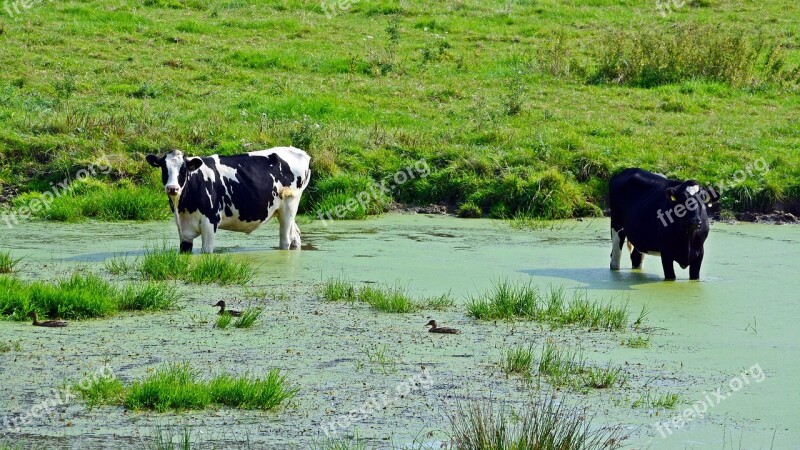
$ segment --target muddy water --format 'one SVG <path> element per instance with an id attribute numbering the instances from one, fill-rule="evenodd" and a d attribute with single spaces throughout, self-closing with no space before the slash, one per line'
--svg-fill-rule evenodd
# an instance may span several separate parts
<path id="1" fill-rule="evenodd" d="M 90 410 L 72 401 L 6 437 L 66 448 L 137 448 L 155 425 L 192 426 L 195 441 L 235 447 L 231 442 L 246 440 L 277 448 L 305 448 L 319 437 L 320 425 L 382 395 L 391 399 L 386 408 L 362 418 L 339 434 L 357 433 L 379 446 L 424 440 L 434 442 L 446 436 L 447 416 L 459 399 L 490 399 L 518 406 L 539 389 L 505 377 L 495 365 L 503 348 L 525 342 L 540 346 L 548 339 L 582 348 L 593 363 L 622 365 L 631 378 L 626 387 L 587 393 L 560 394 L 566 401 L 589 406 L 597 415 L 595 424 L 622 424 L 630 434 L 629 448 L 771 448 L 800 448 L 800 329 L 795 323 L 800 313 L 800 227 L 714 224 L 700 282 L 688 282 L 688 271 L 678 271 L 678 282 L 662 283 L 659 259 L 646 256 L 644 271 L 631 271 L 626 260 L 620 273 L 608 271 L 609 243 L 606 220 L 560 223 L 550 230 L 516 231 L 499 222 L 410 215 L 392 215 L 368 221 L 303 224 L 304 252 L 277 251 L 277 227 L 269 225 L 250 236 L 223 232 L 217 238 L 219 250 L 257 263 L 260 272 L 253 289 L 186 286 L 187 299 L 179 311 L 77 322 L 62 330 L 43 330 L 11 322 L 0 322 L 0 343 L 19 339 L 23 350 L 1 353 L 0 415 L 17 414 L 52 395 L 49 390 L 78 379 L 107 361 L 119 377 L 128 382 L 164 362 L 188 360 L 207 372 L 262 373 L 272 367 L 283 368 L 302 389 L 290 408 L 274 413 L 220 410 L 175 414 L 131 413 L 112 406 Z M 420 296 L 451 292 L 462 303 L 500 279 L 587 289 L 591 298 L 627 303 L 633 314 L 646 304 L 652 347 L 632 350 L 619 344 L 629 334 L 544 329 L 533 323 L 477 323 L 465 317 L 463 306 L 444 312 L 426 311 L 401 316 L 378 313 L 363 306 L 323 303 L 313 293 L 313 284 L 334 275 L 361 282 L 401 283 Z M 138 256 L 146 244 L 174 240 L 174 227 L 166 223 L 130 224 L 67 224 L 33 223 L 0 233 L 0 247 L 25 258 L 21 276 L 48 278 L 80 268 L 102 272 L 102 261 L 114 255 Z M 238 306 L 257 303 L 267 308 L 260 325 L 250 330 L 214 330 L 208 304 L 222 297 Z M 645 392 L 680 394 L 683 403 L 672 411 L 630 406 Z M 394 390 L 424 368 L 430 376 L 430 387 L 398 397 Z M 430 336 L 422 327 L 429 317 L 463 329 L 460 336 Z M 683 424 L 656 427 L 701 400 L 708 402 L 702 418 L 693 416 Z M 395 363 L 387 367 L 369 359 L 383 344 Z M 719 388 L 724 400 L 710 394 Z"/>

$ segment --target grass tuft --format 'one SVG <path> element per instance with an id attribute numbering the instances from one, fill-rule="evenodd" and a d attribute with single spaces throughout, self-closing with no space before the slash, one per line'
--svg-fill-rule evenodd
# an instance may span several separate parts
<path id="1" fill-rule="evenodd" d="M 409 313 L 418 310 L 420 306 L 411 299 L 407 294 L 404 288 L 397 286 L 392 287 L 370 286 L 366 286 L 358 291 L 358 299 L 383 312 L 394 313 Z"/>
<path id="2" fill-rule="evenodd" d="M 424 309 L 444 310 L 454 305 L 454 301 L 450 294 L 418 300 L 413 299 L 408 293 L 407 288 L 397 285 L 391 286 L 371 285 L 358 288 L 354 283 L 342 278 L 330 278 L 317 287 L 320 296 L 329 301 L 346 301 L 350 302 L 361 301 L 380 311 L 391 313 L 409 313 Z"/>
<path id="3" fill-rule="evenodd" d="M 0 342 L 0 353 L 7 353 L 12 351 L 19 352 L 21 349 L 21 340 L 16 340 L 14 341 L 4 342 Z"/>
<path id="4" fill-rule="evenodd" d="M 354 301 L 357 299 L 356 294 L 356 289 L 353 283 L 341 278 L 330 278 L 319 286 L 318 291 L 322 297 L 329 301 Z"/>
<path id="5" fill-rule="evenodd" d="M 498 411 L 494 410 L 489 402 L 459 405 L 455 411 L 449 415 L 453 448 L 465 450 L 526 449 L 556 450 L 560 449 L 581 450 L 603 450 L 620 448 L 624 437 L 620 428 L 601 428 L 593 427 L 591 417 L 587 418 L 584 409 L 570 409 L 563 402 L 550 397 L 528 405 L 522 412 L 507 411 L 504 407 Z"/>
<path id="6" fill-rule="evenodd" d="M 192 267 L 186 278 L 190 282 L 201 284 L 206 284 L 215 283 L 223 285 L 240 284 L 245 284 L 251 281 L 255 275 L 255 271 L 254 267 L 245 261 L 235 261 L 228 256 L 215 255 L 201 255 L 193 261 Z"/>
<path id="7" fill-rule="evenodd" d="M 295 396 L 298 388 L 289 386 L 284 375 L 277 369 L 270 370 L 266 377 L 219 375 L 207 380 L 203 379 L 200 370 L 192 368 L 189 363 L 176 363 L 161 367 L 143 379 L 135 382 L 128 388 L 123 403 L 126 408 L 134 410 L 150 409 L 162 412 L 170 410 L 190 410 L 203 409 L 212 405 L 222 405 L 235 408 L 271 410 Z"/>
<path id="8" fill-rule="evenodd" d="M 621 330 L 627 328 L 627 305 L 618 306 L 589 301 L 587 291 L 576 291 L 568 302 L 563 288 L 550 288 L 544 292 L 530 284 L 515 285 L 505 279 L 495 283 L 491 291 L 479 297 L 471 297 L 468 307 L 468 315 L 481 320 L 513 319 L 518 318 L 546 322 L 554 326 L 577 325 L 606 330 Z"/>
<path id="9" fill-rule="evenodd" d="M 622 342 L 624 346 L 632 348 L 649 348 L 651 345 L 651 336 L 636 335 L 629 337 L 625 338 Z"/>
<path id="10" fill-rule="evenodd" d="M 585 386 L 597 389 L 603 389 L 612 387 L 616 385 L 623 386 L 627 381 L 627 376 L 620 367 L 614 367 L 609 363 L 605 368 L 589 367 L 583 376 Z"/>
<path id="11" fill-rule="evenodd" d="M 183 297 L 176 285 L 171 284 L 161 283 L 143 283 L 138 285 L 127 285 L 122 294 L 119 305 L 119 310 L 146 311 L 155 311 L 175 308 L 176 304 Z"/>
<path id="12" fill-rule="evenodd" d="M 532 364 L 534 359 L 532 346 L 524 347 L 519 345 L 518 347 L 505 351 L 501 362 L 501 366 L 507 375 L 512 374 L 517 374 L 527 378 L 531 376 Z"/>
<path id="13" fill-rule="evenodd" d="M 214 328 L 222 329 L 226 329 L 231 323 L 233 319 L 232 315 L 228 313 L 219 314 L 214 324 Z"/>
<path id="14" fill-rule="evenodd" d="M 189 270 L 189 263 L 190 255 L 180 253 L 176 250 L 167 248 L 166 242 L 159 247 L 154 246 L 145 250 L 144 255 L 139 263 L 139 270 L 145 278 L 153 280 L 170 280 L 183 279 L 187 274 Z"/>
<path id="15" fill-rule="evenodd" d="M 35 309 L 42 317 L 70 319 L 81 319 L 110 316 L 124 310 L 160 310 L 173 308 L 181 296 L 176 287 L 170 285 L 145 283 L 118 287 L 93 274 L 76 273 L 69 277 L 60 279 L 53 282 L 39 281 L 28 282 L 6 277 L 0 278 L 0 315 L 4 315 L 16 320 L 27 320 L 27 313 Z"/>
<path id="16" fill-rule="evenodd" d="M 250 308 L 243 310 L 241 316 L 237 317 L 234 323 L 234 328 L 248 328 L 252 327 L 263 312 L 263 308 Z"/>
<path id="17" fill-rule="evenodd" d="M 0 254 L 0 274 L 8 274 L 13 272 L 18 264 L 21 260 L 21 258 L 16 259 L 12 257 L 9 251 L 2 251 Z"/>
<path id="18" fill-rule="evenodd" d="M 679 394 L 675 393 L 655 394 L 650 391 L 647 391 L 639 396 L 632 404 L 632 407 L 637 408 L 674 409 L 682 400 Z"/>

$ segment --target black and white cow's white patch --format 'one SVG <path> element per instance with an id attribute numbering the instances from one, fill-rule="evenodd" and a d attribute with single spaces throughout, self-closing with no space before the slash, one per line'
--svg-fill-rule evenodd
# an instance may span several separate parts
<path id="1" fill-rule="evenodd" d="M 171 151 L 164 156 L 148 155 L 147 160 L 152 166 L 161 168 L 162 180 L 176 221 L 181 242 L 180 248 L 182 252 L 191 252 L 194 238 L 201 235 L 203 252 L 213 253 L 216 230 L 220 229 L 250 233 L 272 217 L 277 216 L 280 222 L 280 232 L 279 245 L 281 249 L 300 248 L 301 243 L 299 227 L 294 223 L 301 196 L 310 179 L 310 156 L 303 151 L 292 147 L 278 147 L 272 149 L 231 156 L 186 157 L 180 150 Z"/>
<path id="2" fill-rule="evenodd" d="M 709 233 L 709 224 L 706 206 L 711 200 L 711 196 L 696 181 L 677 181 L 640 169 L 633 168 L 624 170 L 611 178 L 609 185 L 609 203 L 611 211 L 611 226 L 612 248 L 610 268 L 619 271 L 622 247 L 627 238 L 633 269 L 641 268 L 645 254 L 660 256 L 665 279 L 670 280 L 676 279 L 673 264 L 677 262 L 682 268 L 689 267 L 691 280 L 698 279 L 704 253 L 704 243 Z"/>

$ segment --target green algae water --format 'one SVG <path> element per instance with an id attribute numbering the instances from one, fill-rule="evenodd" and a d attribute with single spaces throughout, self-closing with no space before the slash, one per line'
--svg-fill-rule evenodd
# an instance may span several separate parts
<path id="1" fill-rule="evenodd" d="M 241 437 L 274 448 L 305 448 L 319 438 L 320 425 L 375 396 L 386 393 L 425 366 L 431 370 L 432 390 L 413 393 L 345 430 L 371 440 L 377 447 L 413 442 L 425 431 L 433 443 L 446 438 L 448 405 L 457 399 L 492 398 L 518 405 L 538 390 L 498 375 L 495 361 L 502 350 L 518 342 L 540 346 L 548 338 L 579 345 L 593 362 L 621 364 L 632 377 L 626 387 L 566 396 L 596 414 L 594 425 L 621 424 L 630 435 L 627 448 L 800 448 L 800 329 L 795 323 L 800 313 L 800 227 L 714 223 L 699 282 L 688 281 L 688 270 L 677 269 L 678 281 L 663 283 L 660 260 L 646 255 L 642 271 L 632 271 L 624 254 L 622 271 L 609 271 L 610 242 L 607 219 L 560 222 L 545 230 L 515 231 L 502 222 L 419 215 L 391 215 L 365 221 L 302 224 L 304 251 L 277 251 L 277 226 L 269 224 L 250 236 L 222 231 L 217 236 L 218 251 L 253 262 L 259 271 L 251 289 L 286 293 L 284 300 L 262 299 L 267 309 L 261 324 L 248 331 L 212 330 L 212 301 L 248 302 L 246 289 L 185 286 L 190 300 L 178 311 L 75 322 L 63 331 L 41 330 L 24 323 L 0 322 L 0 343 L 21 340 L 22 351 L 1 353 L 0 416 L 19 414 L 66 380 L 74 380 L 107 361 L 121 379 L 129 382 L 161 363 L 189 359 L 200 368 L 238 372 L 283 368 L 301 388 L 295 407 L 276 413 L 236 411 L 194 412 L 160 415 L 126 412 L 117 406 L 88 410 L 77 400 L 5 437 L 30 442 L 58 443 L 65 448 L 102 448 L 109 443 L 132 448 L 157 422 L 193 426 L 197 439 L 220 443 Z M 620 343 L 631 334 L 556 330 L 550 335 L 535 322 L 483 323 L 467 318 L 463 304 L 501 279 L 587 290 L 590 299 L 626 303 L 633 318 L 644 305 L 649 312 L 645 322 L 652 337 L 650 349 L 630 349 Z M 20 277 L 50 279 L 79 268 L 103 273 L 103 263 L 112 256 L 139 256 L 147 245 L 164 241 L 178 246 L 173 223 L 102 223 L 60 224 L 36 222 L 1 231 L 0 247 L 23 259 Z M 362 307 L 322 302 L 313 292 L 313 285 L 334 276 L 360 283 L 400 284 L 419 297 L 451 293 L 461 304 L 449 311 L 391 315 Z M 395 371 L 380 370 L 358 354 L 374 346 L 388 344 L 397 362 Z M 645 394 L 678 393 L 681 399 L 674 410 L 632 405 Z M 464 332 L 453 340 L 432 340 L 423 327 L 429 316 Z"/>

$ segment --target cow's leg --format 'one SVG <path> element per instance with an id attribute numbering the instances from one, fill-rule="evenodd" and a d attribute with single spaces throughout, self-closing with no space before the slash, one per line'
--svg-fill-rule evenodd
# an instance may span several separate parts
<path id="1" fill-rule="evenodd" d="M 283 250 L 291 248 L 295 249 L 300 247 L 300 240 L 299 229 L 295 222 L 297 212 L 300 198 L 296 196 L 293 196 L 283 199 L 279 208 L 280 211 L 278 215 L 280 226 L 279 247 Z"/>
<path id="2" fill-rule="evenodd" d="M 633 269 L 641 269 L 643 260 L 644 254 L 639 251 L 634 247 L 631 246 L 630 256 Z M 630 242 L 629 245 L 630 247 Z"/>
<path id="3" fill-rule="evenodd" d="M 612 246 L 610 266 L 611 270 L 620 270 L 621 251 L 625 241 L 626 237 L 623 227 L 617 230 L 614 227 L 612 223 L 611 234 L 612 242 Z"/>
<path id="4" fill-rule="evenodd" d="M 700 270 L 704 254 L 703 252 L 700 252 L 698 256 L 690 263 L 690 280 L 699 280 Z"/>
<path id="5" fill-rule="evenodd" d="M 193 249 L 193 240 L 199 235 L 196 222 L 192 221 L 190 217 L 180 218 L 179 234 L 180 244 L 179 248 L 181 253 L 191 253 Z"/>
<path id="6" fill-rule="evenodd" d="M 664 252 L 662 252 L 661 256 L 662 266 L 664 274 L 665 281 L 671 281 L 676 279 L 676 277 L 673 265 L 673 258 L 669 255 Z"/>
<path id="7" fill-rule="evenodd" d="M 215 241 L 215 228 L 213 224 L 207 219 L 203 218 L 200 224 L 200 233 L 202 241 L 202 253 L 213 253 L 214 249 Z"/>
<path id="8" fill-rule="evenodd" d="M 295 221 L 293 224 L 291 236 L 290 249 L 301 249 L 301 234 L 299 228 Z"/>

